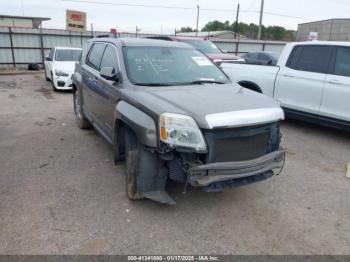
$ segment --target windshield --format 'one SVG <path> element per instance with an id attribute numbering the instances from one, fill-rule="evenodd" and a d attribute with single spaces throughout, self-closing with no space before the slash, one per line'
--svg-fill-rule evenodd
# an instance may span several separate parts
<path id="1" fill-rule="evenodd" d="M 124 55 L 127 73 L 130 80 L 132 83 L 140 85 L 180 85 L 191 84 L 214 83 L 226 83 L 230 82 L 224 73 L 205 56 L 200 51 L 189 48 L 165 47 L 125 47 L 123 51 Z"/>
<path id="2" fill-rule="evenodd" d="M 81 50 L 75 49 L 57 49 L 55 55 L 55 60 L 58 61 L 79 61 L 81 56 Z"/>
<path id="3" fill-rule="evenodd" d="M 201 51 L 206 54 L 220 54 L 222 53 L 220 49 L 213 43 L 211 41 L 203 40 L 193 40 L 190 39 L 186 40 L 182 40 L 185 42 L 193 46 L 197 49 Z"/>

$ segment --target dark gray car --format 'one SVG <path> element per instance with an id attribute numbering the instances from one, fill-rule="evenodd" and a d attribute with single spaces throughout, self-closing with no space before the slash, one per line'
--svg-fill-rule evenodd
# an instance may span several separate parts
<path id="1" fill-rule="evenodd" d="M 209 192 L 221 191 L 228 186 L 238 186 L 263 180 L 280 171 L 284 163 L 285 152 L 280 147 L 281 136 L 278 122 L 285 117 L 278 103 L 265 96 L 241 87 L 231 82 L 221 70 L 199 51 L 184 43 L 145 39 L 99 38 L 88 41 L 84 48 L 81 61 L 77 65 L 73 79 L 74 109 L 79 128 L 87 128 L 91 125 L 113 146 L 115 163 L 125 159 L 126 163 L 127 194 L 130 199 L 147 198 L 164 203 L 172 204 L 176 203 L 165 191 L 166 182 L 170 179 L 197 187 Z"/>
<path id="2" fill-rule="evenodd" d="M 245 63 L 250 64 L 265 65 L 269 65 L 274 66 L 277 64 L 280 54 L 276 52 L 269 52 L 266 51 L 262 52 L 253 52 L 247 53 L 241 56 L 245 61 Z"/>

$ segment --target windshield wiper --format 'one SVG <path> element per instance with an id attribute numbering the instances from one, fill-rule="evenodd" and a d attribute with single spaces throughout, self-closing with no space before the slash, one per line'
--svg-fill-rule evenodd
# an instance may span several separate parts
<path id="1" fill-rule="evenodd" d="M 190 85 L 203 84 L 207 83 L 212 84 L 225 84 L 226 82 L 214 80 L 208 80 L 202 79 L 204 80 L 197 80 L 189 82 L 182 82 L 164 83 L 135 83 L 135 85 L 142 86 L 169 86 L 186 85 Z"/>
<path id="2" fill-rule="evenodd" d="M 173 86 L 177 84 L 172 83 L 135 83 L 135 85 L 142 86 Z"/>
<path id="3" fill-rule="evenodd" d="M 197 80 L 187 83 L 190 84 L 203 84 L 207 83 L 220 84 L 225 84 L 226 82 L 215 80 L 206 80 L 202 79 L 204 80 Z"/>

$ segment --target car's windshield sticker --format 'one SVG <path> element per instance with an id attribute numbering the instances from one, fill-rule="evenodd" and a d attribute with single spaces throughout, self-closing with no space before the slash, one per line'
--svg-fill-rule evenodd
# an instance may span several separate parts
<path id="1" fill-rule="evenodd" d="M 196 65 L 203 66 L 210 66 L 212 65 L 210 61 L 204 57 L 197 56 L 193 56 L 192 59 L 198 64 Z"/>

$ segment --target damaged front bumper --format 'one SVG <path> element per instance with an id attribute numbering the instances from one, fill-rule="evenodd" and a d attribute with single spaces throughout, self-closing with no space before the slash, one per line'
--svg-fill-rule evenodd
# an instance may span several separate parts
<path id="1" fill-rule="evenodd" d="M 223 162 L 205 164 L 192 167 L 188 170 L 188 181 L 192 186 L 199 187 L 206 187 L 214 183 L 242 179 L 252 177 L 270 172 L 275 169 L 282 169 L 284 165 L 285 159 L 285 150 L 281 149 L 255 159 L 247 161 Z"/>

